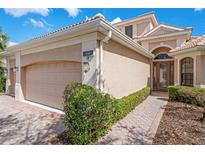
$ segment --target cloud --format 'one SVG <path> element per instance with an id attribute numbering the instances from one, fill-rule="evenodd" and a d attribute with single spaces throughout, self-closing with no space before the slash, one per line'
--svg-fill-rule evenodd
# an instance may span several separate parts
<path id="1" fill-rule="evenodd" d="M 33 9 L 25 8 L 26 9 L 20 8 L 7 8 L 9 9 L 5 9 L 3 10 L 7 13 L 6 14 L 12 15 L 14 17 L 20 17 L 26 15 L 30 13 L 37 14 L 44 16 L 48 16 L 50 11 L 51 11 L 50 9 L 46 8 L 31 8 Z"/>
<path id="2" fill-rule="evenodd" d="M 10 41 L 9 41 L 7 45 L 8 47 L 13 46 L 18 44 L 18 43 Z"/>
<path id="3" fill-rule="evenodd" d="M 85 16 L 85 20 L 89 20 L 90 18 L 87 16 Z"/>
<path id="4" fill-rule="evenodd" d="M 64 8 L 64 9 L 68 14 L 70 17 L 74 18 L 80 13 L 80 9 L 76 8 Z"/>
<path id="5" fill-rule="evenodd" d="M 103 14 L 102 13 L 98 13 L 93 16 L 94 17 L 99 16 L 103 18 L 105 18 Z M 85 16 L 85 20 L 87 20 L 92 19 L 87 16 Z"/>
<path id="6" fill-rule="evenodd" d="M 114 19 L 111 21 L 111 24 L 113 24 L 123 21 L 118 17 Z"/>
<path id="7" fill-rule="evenodd" d="M 102 13 L 98 13 L 94 16 L 99 16 L 103 18 L 105 18 L 105 17 Z"/>
<path id="8" fill-rule="evenodd" d="M 195 8 L 194 10 L 195 12 L 199 12 L 205 9 L 205 8 Z"/>
<path id="9" fill-rule="evenodd" d="M 30 24 L 34 27 L 42 28 L 47 30 L 50 31 L 51 31 L 51 30 L 53 26 L 54 25 L 52 25 L 48 23 L 43 19 L 39 20 L 36 20 L 32 18 L 28 18 L 30 19 L 26 22 L 26 24 Z"/>

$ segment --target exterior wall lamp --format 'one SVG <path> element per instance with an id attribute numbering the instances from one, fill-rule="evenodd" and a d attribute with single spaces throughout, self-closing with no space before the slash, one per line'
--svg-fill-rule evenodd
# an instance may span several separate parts
<path id="1" fill-rule="evenodd" d="M 17 72 L 19 69 L 16 65 L 13 69 L 13 72 Z"/>
<path id="2" fill-rule="evenodd" d="M 83 67 L 84 73 L 87 73 L 90 69 L 90 67 L 89 62 L 83 62 Z"/>

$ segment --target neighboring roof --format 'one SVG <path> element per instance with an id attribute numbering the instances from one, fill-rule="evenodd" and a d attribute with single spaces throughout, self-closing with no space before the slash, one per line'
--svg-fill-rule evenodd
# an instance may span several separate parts
<path id="1" fill-rule="evenodd" d="M 193 36 L 192 35 L 191 40 L 195 40 L 199 37 L 196 36 Z"/>
<path id="2" fill-rule="evenodd" d="M 117 23 L 116 23 L 112 25 L 116 26 L 127 23 L 135 21 L 142 20 L 147 18 L 151 18 L 155 27 L 156 26 L 158 25 L 158 22 L 155 15 L 155 12 L 149 12 L 135 17 L 133 18 L 127 19 Z"/>
<path id="3" fill-rule="evenodd" d="M 126 35 L 118 30 L 118 29 L 111 25 L 112 24 L 101 15 L 99 13 L 98 15 L 76 24 L 62 28 L 53 32 L 48 33 L 48 34 L 37 37 L 27 41 L 7 48 L 6 52 L 2 53 L 1 56 L 6 56 L 10 55 L 10 54 L 26 48 L 26 47 L 30 47 L 32 46 L 33 48 L 39 44 L 45 41 L 51 40 L 51 38 L 54 38 L 72 34 L 75 34 L 79 32 L 80 30 L 83 31 L 88 28 L 92 30 L 93 31 L 101 31 L 101 29 L 97 27 L 99 27 L 99 26 L 106 29 L 106 30 L 111 31 L 115 35 L 115 39 L 116 38 L 128 46 L 132 48 L 139 53 L 142 54 L 147 57 L 151 58 L 154 56 L 149 51 L 134 41 Z M 101 32 L 104 33 L 104 31 Z M 94 26 L 95 28 L 92 27 Z"/>
<path id="4" fill-rule="evenodd" d="M 157 31 L 161 28 L 164 28 L 169 29 L 175 31 L 182 31 L 188 28 L 180 28 L 178 27 L 165 24 L 159 24 L 158 26 L 150 30 L 150 31 L 143 35 L 143 37 L 146 37 L 152 34 Z"/>
<path id="5" fill-rule="evenodd" d="M 170 52 L 180 52 L 180 51 L 193 48 L 198 47 L 204 46 L 205 48 L 205 35 L 202 36 L 197 38 L 194 38 L 187 42 L 181 45 L 181 46 L 171 50 Z"/>

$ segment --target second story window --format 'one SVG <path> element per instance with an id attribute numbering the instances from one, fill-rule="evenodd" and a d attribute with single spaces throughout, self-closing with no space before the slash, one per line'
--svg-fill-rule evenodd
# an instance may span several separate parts
<path id="1" fill-rule="evenodd" d="M 125 34 L 132 38 L 133 34 L 133 26 L 131 24 L 130 26 L 126 26 L 125 29 Z"/>

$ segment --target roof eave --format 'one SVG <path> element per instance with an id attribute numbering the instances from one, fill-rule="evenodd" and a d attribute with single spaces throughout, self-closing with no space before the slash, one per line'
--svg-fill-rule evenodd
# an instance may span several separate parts
<path id="1" fill-rule="evenodd" d="M 138 38 L 137 37 L 137 41 L 141 41 L 150 40 L 158 38 L 170 37 L 174 36 L 183 35 L 187 34 L 187 38 L 191 36 L 192 32 L 192 30 L 188 30 L 190 29 L 181 31 L 168 34 L 158 35 L 160 36 L 150 36 Z"/>
<path id="2" fill-rule="evenodd" d="M 205 51 L 205 45 L 201 46 L 197 46 L 190 48 L 188 48 L 180 50 L 173 51 L 168 54 L 170 56 L 174 56 L 186 53 L 196 51 Z"/>
<path id="3" fill-rule="evenodd" d="M 151 18 L 153 23 L 155 27 L 159 24 L 156 17 L 154 12 L 150 12 L 150 13 L 145 14 L 141 16 L 139 16 L 129 19 L 123 21 L 113 24 L 113 26 L 118 26 L 123 24 L 132 22 L 138 20 L 136 21 L 141 20 L 148 18 Z"/>
<path id="4" fill-rule="evenodd" d="M 114 27 L 109 23 L 103 19 L 100 18 L 76 27 L 71 28 L 64 31 L 59 31 L 61 32 L 55 33 L 44 37 L 36 38 L 38 39 L 33 39 L 17 45 L 7 48 L 7 51 L 1 54 L 0 55 L 1 56 L 5 56 L 3 57 L 9 56 L 15 53 L 16 52 L 20 51 L 31 45 L 36 45 L 32 48 L 34 48 L 44 41 L 49 41 L 54 37 L 62 37 L 69 34 L 75 33 L 76 31 L 79 32 L 79 30 L 83 30 L 90 27 L 91 28 L 92 26 L 96 26 L 96 27 L 95 31 L 99 31 L 99 28 L 97 28 L 101 26 L 104 28 L 112 31 L 114 35 L 115 35 L 125 42 L 129 45 L 133 47 L 138 52 L 143 55 L 147 57 L 152 58 L 154 57 L 154 55 L 150 53 L 150 52 L 140 45 L 136 43 L 130 38 L 124 34 Z"/>
<path id="5" fill-rule="evenodd" d="M 39 44 L 40 43 L 44 41 L 48 41 L 53 38 L 55 37 L 59 37 L 60 38 L 66 35 L 76 33 L 77 36 L 77 33 L 75 32 L 78 32 L 89 27 L 94 26 L 98 26 L 100 22 L 99 23 L 100 19 L 95 19 L 97 20 L 94 20 L 88 23 L 82 24 L 84 25 L 80 25 L 76 27 L 75 27 L 62 31 L 56 33 L 43 37 L 35 39 L 32 39 L 25 42 L 21 43 L 20 44 L 9 47 L 6 50 L 6 52 L 16 52 L 16 50 L 18 51 L 31 45 L 33 45 L 38 46 Z"/>

